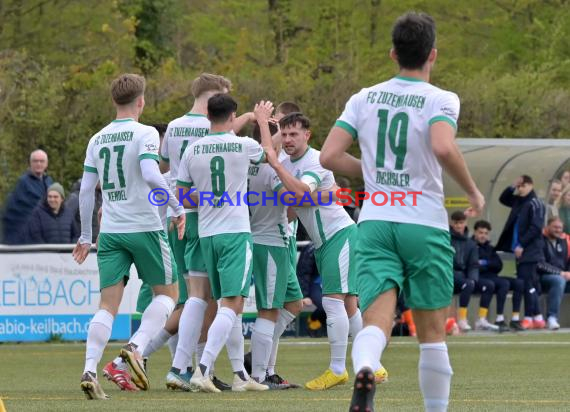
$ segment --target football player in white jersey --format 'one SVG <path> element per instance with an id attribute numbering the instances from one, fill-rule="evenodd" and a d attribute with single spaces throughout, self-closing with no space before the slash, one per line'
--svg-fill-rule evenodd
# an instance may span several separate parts
<path id="1" fill-rule="evenodd" d="M 437 57 L 435 23 L 431 17 L 424 14 L 408 13 L 397 20 L 392 31 L 393 48 L 389 54 L 401 69 L 396 77 L 362 90 L 351 97 L 323 146 L 320 158 L 322 164 L 333 171 L 350 176 L 363 176 L 368 194 L 359 217 L 359 239 L 357 253 L 358 288 L 365 326 L 355 339 L 352 352 L 354 369 L 356 376 L 350 411 L 374 411 L 373 371 L 377 368 L 391 330 L 398 292 L 403 291 L 407 303 L 412 309 L 420 345 L 419 380 L 426 411 L 447 411 L 452 372 L 445 341 L 445 322 L 453 291 L 453 251 L 450 244 L 442 181 L 442 166 L 465 191 L 471 206 L 467 211 L 468 216 L 476 216 L 484 208 L 484 199 L 470 175 L 462 155 L 454 141 L 459 113 L 459 100 L 456 94 L 438 88 L 429 83 L 431 71 Z M 358 142 L 362 155 L 361 161 L 346 153 L 354 141 Z"/>
<path id="2" fill-rule="evenodd" d="M 136 266 L 139 277 L 153 288 L 154 298 L 143 314 L 140 327 L 119 353 L 132 369 L 134 382 L 140 389 L 147 390 L 150 384 L 143 365 L 142 354 L 149 342 L 164 325 L 174 308 L 178 295 L 176 267 L 156 206 L 149 202 L 149 191 L 157 189 L 168 192 L 171 197 L 169 204 L 174 211 L 173 220 L 178 227 L 179 239 L 183 236 L 185 219 L 184 212 L 159 171 L 158 164 L 159 134 L 156 129 L 137 122 L 144 108 L 145 79 L 135 74 L 125 74 L 114 80 L 111 86 L 111 93 L 117 112 L 116 119 L 91 138 L 87 148 L 80 194 L 80 212 L 82 227 L 82 234 L 73 252 L 74 259 L 81 264 L 87 258 L 91 245 L 91 220 L 94 204 L 94 190 L 98 180 L 102 181 L 103 201 L 103 212 L 97 252 L 101 294 L 99 309 L 90 322 L 86 347 L 86 362 L 80 386 L 88 399 L 107 399 L 97 380 L 97 367 L 111 334 L 114 317 L 117 313 L 133 262 Z"/>
<path id="3" fill-rule="evenodd" d="M 210 370 L 221 349 L 231 337 L 233 329 L 239 331 L 240 354 L 229 354 L 234 374 L 232 391 L 256 391 L 270 389 L 249 377 L 244 367 L 243 339 L 241 316 L 245 298 L 249 295 L 251 276 L 252 243 L 248 207 L 243 197 L 247 191 L 247 176 L 249 164 L 262 162 L 265 158 L 263 147 L 251 138 L 238 137 L 232 132 L 237 104 L 228 94 L 218 94 L 208 99 L 208 118 L 211 122 L 210 134 L 189 146 L 182 158 L 177 183 L 177 194 L 186 207 L 194 207 L 185 194 L 189 194 L 189 189 L 195 187 L 201 198 L 198 204 L 198 228 L 201 250 L 207 270 L 212 294 L 216 300 L 221 299 L 220 308 L 208 332 L 208 337 L 200 363 L 190 381 L 190 385 L 206 392 L 219 392 L 210 379 Z M 260 126 L 263 146 L 273 152 L 268 124 L 273 107 L 270 102 L 261 102 L 255 109 L 256 118 Z"/>
<path id="4" fill-rule="evenodd" d="M 329 368 L 320 376 L 306 383 L 307 388 L 313 390 L 324 390 L 348 382 L 348 374 L 346 370 L 346 354 L 349 333 L 354 337 L 362 325 L 356 297 L 356 280 L 353 266 L 356 235 L 356 226 L 343 207 L 336 203 L 323 201 L 311 203 L 310 196 L 312 192 L 333 189 L 335 182 L 333 174 L 321 166 L 318 159 L 320 153 L 308 145 L 310 134 L 310 120 L 301 113 L 291 113 L 280 120 L 283 147 L 289 156 L 281 164 L 276 157 L 268 156 L 269 163 L 275 170 L 283 185 L 282 190 L 293 192 L 296 199 L 294 210 L 309 235 L 316 249 L 315 255 L 318 268 L 323 280 L 323 306 L 327 316 L 327 332 L 329 340 L 331 357 Z M 386 372 L 380 366 L 377 373 L 384 378 Z"/>

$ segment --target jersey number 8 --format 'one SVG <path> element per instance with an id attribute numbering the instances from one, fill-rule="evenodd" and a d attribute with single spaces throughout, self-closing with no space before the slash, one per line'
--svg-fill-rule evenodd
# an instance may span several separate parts
<path id="1" fill-rule="evenodd" d="M 224 171 L 225 163 L 223 158 L 219 156 L 216 156 L 211 159 L 210 165 L 211 175 L 212 191 L 214 196 L 218 197 L 222 196 L 225 191 L 225 178 Z"/>

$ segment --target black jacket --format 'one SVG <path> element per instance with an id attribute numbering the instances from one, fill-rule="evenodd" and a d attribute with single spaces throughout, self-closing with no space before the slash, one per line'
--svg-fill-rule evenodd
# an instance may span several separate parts
<path id="1" fill-rule="evenodd" d="M 46 201 L 39 206 L 33 211 L 27 227 L 27 232 L 26 243 L 39 244 L 68 244 L 77 242 L 79 234 L 75 232 L 73 221 L 73 215 L 71 210 L 62 205 L 57 215 L 53 213 Z"/>
<path id="2" fill-rule="evenodd" d="M 314 253 L 315 247 L 311 244 L 301 250 L 301 251 L 297 265 L 297 276 L 304 297 L 309 297 L 311 286 L 320 275 L 319 274 Z"/>
<path id="3" fill-rule="evenodd" d="M 540 262 L 537 267 L 538 274 L 559 274 L 563 271 L 567 271 L 570 266 L 568 256 L 568 245 L 565 239 L 556 239 L 554 244 L 546 237 L 544 237 L 544 261 Z"/>
<path id="4" fill-rule="evenodd" d="M 504 190 L 499 199 L 502 204 L 512 209 L 497 244 L 496 250 L 508 252 L 513 252 L 512 245 L 514 228 L 518 219 L 518 237 L 519 243 L 523 249 L 523 254 L 517 263 L 531 263 L 543 261 L 543 242 L 542 229 L 544 221 L 545 209 L 543 202 L 537 196 L 533 190 L 525 197 L 518 196 L 514 195 L 514 187 L 509 187 Z"/>
<path id="5" fill-rule="evenodd" d="M 4 223 L 3 227 L 4 231 L 4 242 L 8 244 L 20 244 L 25 243 L 26 237 L 26 226 L 35 207 L 39 205 L 46 196 L 48 187 L 53 183 L 52 177 L 44 174 L 41 178 L 36 177 L 30 170 L 23 175 L 19 179 L 15 189 L 8 198 L 6 208 L 3 219 Z"/>
<path id="6" fill-rule="evenodd" d="M 455 250 L 455 253 L 453 262 L 454 276 L 458 277 L 471 279 L 477 281 L 479 277 L 479 273 L 478 260 L 479 260 L 476 242 L 469 238 L 467 230 L 462 234 L 457 233 L 450 227 L 451 244 Z"/>
<path id="7" fill-rule="evenodd" d="M 481 277 L 496 277 L 501 271 L 503 267 L 503 264 L 501 259 L 489 241 L 483 244 L 479 244 L 473 239 L 477 243 L 479 260 L 479 273 Z"/>

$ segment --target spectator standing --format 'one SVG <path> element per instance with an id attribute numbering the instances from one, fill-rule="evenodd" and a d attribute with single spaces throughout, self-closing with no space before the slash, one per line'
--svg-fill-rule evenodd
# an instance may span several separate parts
<path id="1" fill-rule="evenodd" d="M 563 229 L 564 233 L 570 233 L 570 184 L 564 188 L 560 197 L 557 203 L 558 216 L 559 216 L 563 224 Z"/>
<path id="2" fill-rule="evenodd" d="M 559 200 L 562 194 L 562 183 L 560 180 L 556 179 L 551 182 L 546 206 L 545 219 L 545 226 L 548 220 L 552 217 L 559 217 L 558 204 Z"/>
<path id="3" fill-rule="evenodd" d="M 549 219 L 544 232 L 544 261 L 538 264 L 538 269 L 541 285 L 548 293 L 547 323 L 549 330 L 556 330 L 560 328 L 559 319 L 560 307 L 564 293 L 567 281 L 570 280 L 570 265 L 568 245 L 567 239 L 563 237 L 563 225 L 560 218 L 554 217 Z"/>
<path id="4" fill-rule="evenodd" d="M 48 188 L 46 200 L 34 209 L 27 225 L 27 230 L 26 243 L 43 244 L 68 244 L 75 243 L 79 237 L 80 233 L 75 231 L 75 227 L 73 221 L 74 216 L 71 210 L 65 207 L 64 203 L 65 195 L 63 187 L 58 183 L 54 183 Z"/>
<path id="5" fill-rule="evenodd" d="M 544 260 L 542 228 L 544 221 L 545 208 L 543 203 L 536 195 L 533 189 L 533 179 L 527 175 L 522 175 L 515 181 L 513 185 L 506 188 L 501 195 L 499 201 L 504 205 L 512 209 L 499 239 L 496 249 L 500 251 L 511 252 L 515 254 L 517 265 L 517 277 L 523 280 L 524 287 L 525 318 L 521 325 L 526 329 L 542 329 L 546 325 L 539 309 L 538 298 L 540 291 L 537 272 L 537 264 Z"/>
<path id="6" fill-rule="evenodd" d="M 488 322 L 486 318 L 488 312 L 488 308 L 494 292 L 494 283 L 487 279 L 483 279 L 479 277 L 479 262 L 478 251 L 476 243 L 468 237 L 467 223 L 465 214 L 461 211 L 456 211 L 451 216 L 451 225 L 450 229 L 451 243 L 455 251 L 454 262 L 454 292 L 460 294 L 460 298 L 458 314 L 458 326 L 463 331 L 469 331 L 471 328 L 467 321 L 467 311 L 470 298 L 472 293 L 481 293 L 479 315 L 479 319 L 476 323 L 476 329 L 498 331 L 499 327 Z"/>
<path id="7" fill-rule="evenodd" d="M 48 163 L 48 155 L 42 150 L 35 150 L 30 155 L 30 169 L 20 177 L 14 190 L 8 198 L 6 210 L 3 218 L 4 222 L 4 242 L 8 244 L 21 244 L 25 241 L 26 233 L 25 235 L 26 226 L 34 208 L 43 200 L 46 198 L 47 189 L 53 182 L 52 178 L 46 174 Z"/>
<path id="8" fill-rule="evenodd" d="M 516 331 L 524 330 L 521 325 L 519 316 L 522 297 L 524 289 L 524 282 L 520 279 L 509 277 L 502 277 L 498 276 L 504 266 L 501 259 L 490 242 L 490 233 L 492 229 L 490 223 L 484 220 L 480 220 L 475 223 L 474 228 L 474 234 L 473 238 L 476 242 L 478 247 L 479 263 L 479 275 L 480 279 L 486 279 L 493 282 L 495 287 L 496 301 L 496 319 L 495 323 L 499 328 L 499 332 L 509 331 L 509 327 Z M 512 306 L 512 318 L 508 326 L 504 317 L 504 306 L 509 289 L 513 291 Z"/>

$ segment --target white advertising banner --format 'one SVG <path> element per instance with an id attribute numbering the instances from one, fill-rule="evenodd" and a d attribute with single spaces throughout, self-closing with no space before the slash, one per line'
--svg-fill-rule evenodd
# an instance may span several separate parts
<path id="1" fill-rule="evenodd" d="M 99 279 L 97 267 L 96 254 L 91 253 L 83 264 L 79 265 L 74 261 L 70 252 L 61 253 L 53 252 L 0 253 L 0 341 L 41 341 L 56 337 L 66 340 L 85 340 L 89 321 L 98 308 L 99 300 Z M 131 333 L 131 314 L 135 312 L 137 297 L 140 283 L 133 265 L 120 309 L 115 321 L 111 339 L 127 339 Z"/>

